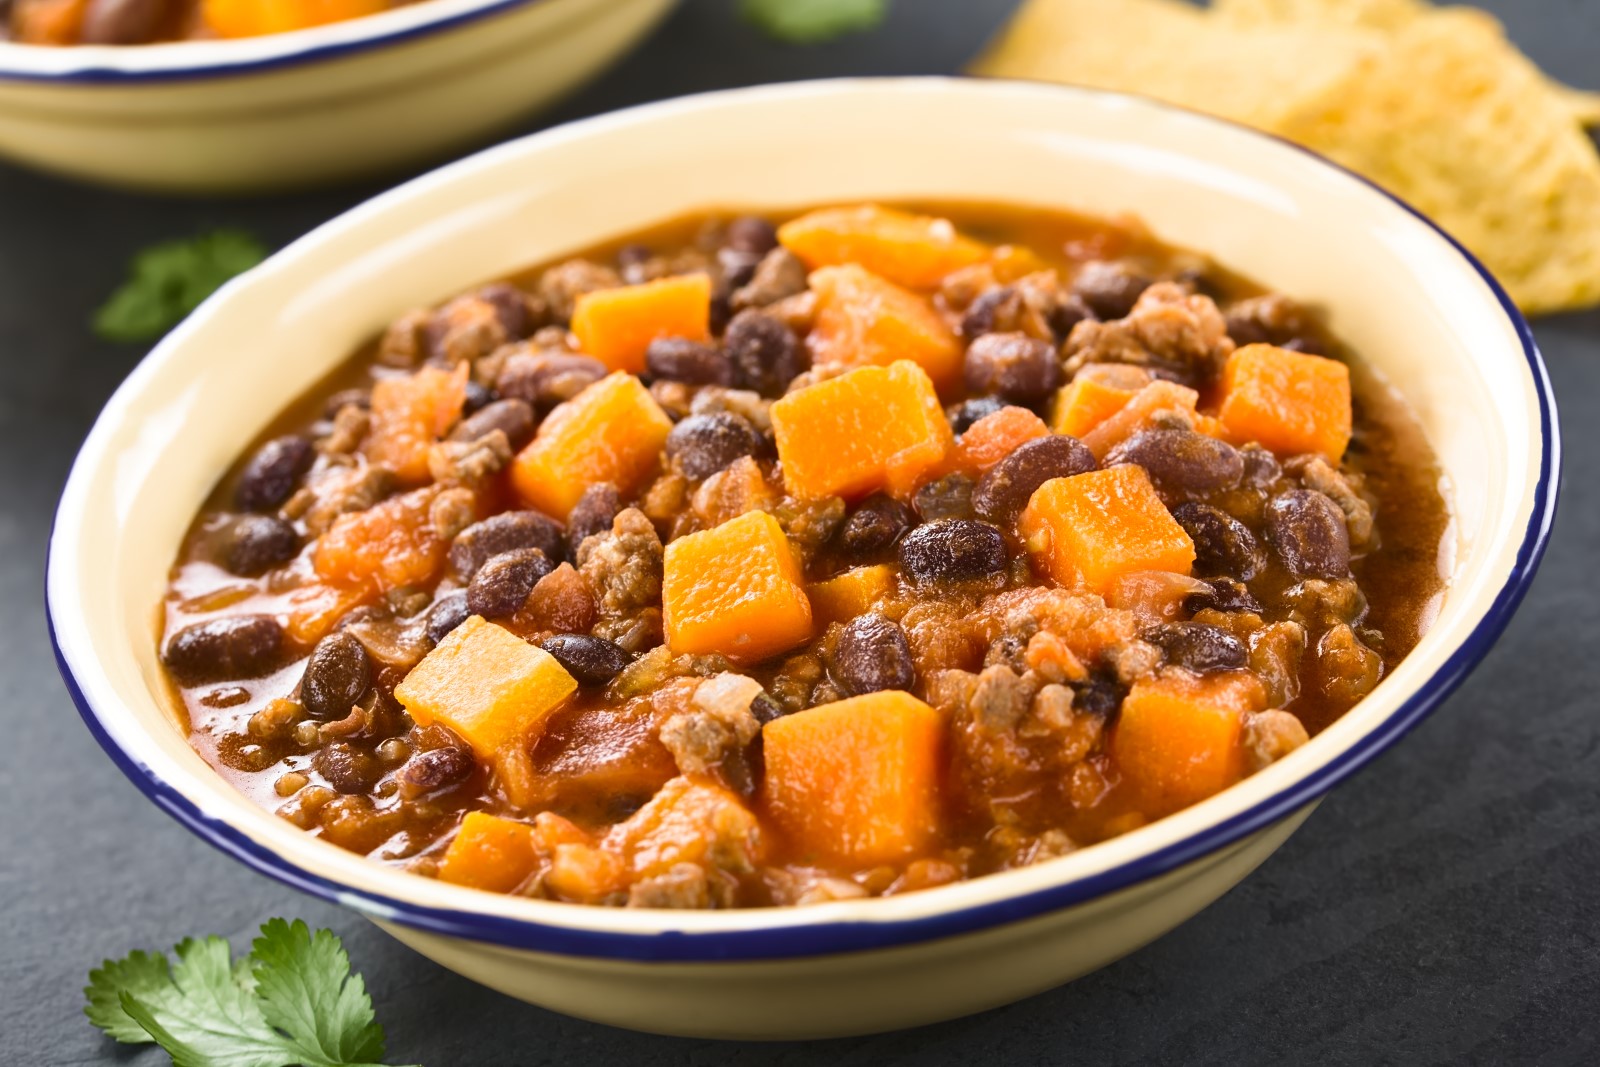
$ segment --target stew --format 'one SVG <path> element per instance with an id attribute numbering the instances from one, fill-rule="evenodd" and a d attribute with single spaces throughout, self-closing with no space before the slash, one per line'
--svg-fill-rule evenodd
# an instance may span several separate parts
<path id="1" fill-rule="evenodd" d="M 22 44 L 49 45 L 132 45 L 174 41 L 250 37 L 303 29 L 387 11 L 411 0 L 0 0 L 0 40 L 10 39 Z"/>
<path id="2" fill-rule="evenodd" d="M 1059 857 L 1196 803 L 1287 756 L 1370 692 L 1419 639 L 1440 601 L 1446 510 L 1433 457 L 1405 403 L 1324 331 L 1313 311 L 1123 223 L 989 205 L 826 208 L 786 217 L 698 215 L 406 315 L 279 419 L 220 484 L 185 540 L 164 605 L 162 652 L 197 749 L 239 788 L 301 828 L 377 861 L 480 889 L 592 904 L 687 908 L 794 904 L 906 892 Z"/>

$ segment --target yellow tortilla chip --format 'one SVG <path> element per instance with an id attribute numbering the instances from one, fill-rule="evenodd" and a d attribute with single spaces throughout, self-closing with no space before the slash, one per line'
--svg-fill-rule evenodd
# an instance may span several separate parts
<path id="1" fill-rule="evenodd" d="M 1313 32 L 1294 26 L 1239 27 L 1223 22 L 1180 0 L 1029 0 L 1002 34 L 971 67 L 975 74 L 1056 81 L 1145 95 L 1268 129 L 1296 111 L 1298 104 L 1341 82 L 1359 60 L 1383 46 L 1384 36 L 1366 30 L 1319 27 Z"/>
<path id="2" fill-rule="evenodd" d="M 1394 33 L 1387 48 L 1366 57 L 1346 81 L 1301 107 L 1278 131 L 1379 182 L 1430 216 L 1485 261 L 1521 307 L 1533 313 L 1600 303 L 1600 158 L 1586 135 L 1573 123 L 1568 104 L 1550 92 L 1540 72 L 1506 41 L 1497 21 L 1470 9 L 1441 10 Z"/>

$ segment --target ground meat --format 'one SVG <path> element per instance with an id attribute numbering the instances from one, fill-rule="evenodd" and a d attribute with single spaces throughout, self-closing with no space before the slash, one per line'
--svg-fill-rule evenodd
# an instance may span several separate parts
<path id="1" fill-rule="evenodd" d="M 335 413 L 331 432 L 318 443 L 319 450 L 329 455 L 350 455 L 357 451 L 370 429 L 371 419 L 369 411 L 363 407 L 347 403 Z"/>
<path id="2" fill-rule="evenodd" d="M 762 728 L 750 709 L 752 701 L 763 692 L 761 684 L 746 676 L 726 671 L 702 682 L 696 690 L 689 709 L 671 716 L 660 726 L 659 739 L 673 756 L 682 774 L 718 777 L 739 791 L 747 791 L 753 784 L 743 754 Z"/>
<path id="3" fill-rule="evenodd" d="M 983 294 L 996 288 L 999 284 L 993 265 L 985 261 L 950 272 L 940 282 L 939 299 L 948 310 L 955 312 L 964 312 Z"/>
<path id="4" fill-rule="evenodd" d="M 308 531 L 312 536 L 321 536 L 340 515 L 368 509 L 387 497 L 395 488 L 394 474 L 385 468 L 370 466 L 352 466 L 324 477 L 310 487 L 312 497 L 302 514 Z"/>
<path id="5" fill-rule="evenodd" d="M 1286 466 L 1290 473 L 1297 474 L 1306 487 L 1325 494 L 1337 504 L 1346 517 L 1351 548 L 1359 551 L 1371 541 L 1374 531 L 1374 509 L 1359 490 L 1359 476 L 1340 472 L 1319 456 L 1309 456 L 1292 461 Z"/>
<path id="6" fill-rule="evenodd" d="M 512 450 L 505 433 L 497 429 L 472 441 L 439 441 L 431 447 L 428 458 L 431 477 L 439 484 L 482 488 L 492 476 L 500 471 L 511 461 Z"/>
<path id="7" fill-rule="evenodd" d="M 1088 316 L 1086 311 L 1061 286 L 1058 276 L 1054 270 L 1037 272 L 1024 277 L 1012 284 L 989 289 L 972 302 L 962 319 L 961 331 L 969 339 L 988 333 L 1021 333 L 1038 340 L 1054 343 L 1057 338 L 1056 324 L 1065 315 L 1075 322 Z"/>
<path id="8" fill-rule="evenodd" d="M 1300 692 L 1300 666 L 1307 640 L 1305 627 L 1293 620 L 1268 623 L 1250 637 L 1250 668 L 1263 682 L 1267 688 L 1268 703 L 1275 706 L 1285 706 L 1296 699 Z"/>
<path id="9" fill-rule="evenodd" d="M 813 705 L 812 696 L 814 689 L 825 677 L 825 669 L 820 651 L 813 650 L 792 656 L 783 662 L 768 689 L 768 693 L 786 713 L 798 711 Z"/>
<path id="10" fill-rule="evenodd" d="M 695 415 L 723 412 L 734 414 L 743 418 L 763 434 L 770 434 L 772 429 L 770 410 L 772 401 L 751 390 L 733 389 L 716 386 L 704 386 L 695 391 L 688 411 Z"/>
<path id="11" fill-rule="evenodd" d="M 802 293 L 807 289 L 807 272 L 803 263 L 786 249 L 781 247 L 770 250 L 759 262 L 749 282 L 733 292 L 730 303 L 735 312 L 750 308 L 764 308 L 786 298 Z"/>
<path id="12" fill-rule="evenodd" d="M 460 533 L 477 520 L 476 498 L 471 489 L 457 486 L 443 489 L 434 498 L 429 507 L 430 522 L 437 537 L 444 542 L 450 542 Z"/>
<path id="13" fill-rule="evenodd" d="M 1315 319 L 1309 309 L 1284 295 L 1274 293 L 1247 298 L 1230 305 L 1226 311 L 1227 331 L 1236 344 L 1265 343 L 1277 345 L 1290 345 L 1302 351 L 1313 351 L 1316 346 L 1311 340 L 1316 331 Z"/>
<path id="14" fill-rule="evenodd" d="M 430 355 L 451 364 L 476 360 L 496 350 L 512 338 L 507 330 L 499 310 L 492 302 L 476 295 L 467 295 L 452 301 L 434 315 L 427 326 Z"/>
<path id="15" fill-rule="evenodd" d="M 1011 867 L 1029 866 L 1066 855 L 1076 850 L 1077 846 L 1064 831 L 1057 829 L 1049 829 L 1025 842 L 1014 854 L 1010 862 L 1005 865 Z"/>
<path id="16" fill-rule="evenodd" d="M 870 895 L 867 889 L 850 879 L 831 875 L 811 868 L 767 868 L 763 874 L 775 903 L 782 905 L 803 905 L 862 898 Z"/>
<path id="17" fill-rule="evenodd" d="M 700 865 L 685 862 L 677 864 L 664 873 L 635 882 L 630 886 L 626 906 L 634 908 L 704 909 L 731 905 L 730 887 L 720 879 L 715 879 Z"/>
<path id="18" fill-rule="evenodd" d="M 1148 642 L 1138 639 L 1131 639 L 1108 647 L 1104 656 L 1106 664 L 1121 685 L 1130 686 L 1140 679 L 1154 673 L 1164 658 L 1160 648 Z"/>
<path id="19" fill-rule="evenodd" d="M 1371 692 L 1381 678 L 1383 669 L 1382 657 L 1363 642 L 1349 625 L 1339 624 L 1326 631 L 1318 640 L 1316 646 L 1316 677 L 1322 693 L 1343 706 L 1353 704 Z"/>
<path id="20" fill-rule="evenodd" d="M 798 551 L 803 561 L 809 562 L 831 541 L 846 519 L 846 506 L 841 497 L 829 497 L 811 500 L 801 500 L 786 496 L 772 510 L 793 547 Z"/>
<path id="21" fill-rule="evenodd" d="M 1213 379 L 1234 347 L 1226 332 L 1226 322 L 1213 301 L 1204 295 L 1192 294 L 1176 283 L 1156 283 L 1144 291 L 1126 318 L 1104 322 L 1085 320 L 1073 327 L 1064 348 L 1069 376 L 1085 365 L 1102 362 L 1131 364 L 1159 369 L 1189 381 L 1199 382 Z"/>
<path id="22" fill-rule="evenodd" d="M 765 313 L 781 322 L 798 336 L 804 336 L 811 330 L 815 320 L 817 301 L 816 293 L 806 290 L 773 303 L 764 309 Z"/>
<path id="23" fill-rule="evenodd" d="M 1298 718 L 1287 710 L 1271 709 L 1247 714 L 1244 718 L 1243 741 L 1248 762 L 1252 771 L 1259 770 L 1277 761 L 1307 742 L 1309 738 L 1307 730 Z"/>
<path id="24" fill-rule="evenodd" d="M 1034 687 L 1028 684 L 1009 667 L 997 665 L 985 668 L 979 675 L 969 706 L 974 721 L 985 729 L 996 731 L 1014 729 L 1028 711 L 1034 694 Z"/>
<path id="25" fill-rule="evenodd" d="M 1332 625 L 1359 623 L 1368 611 L 1367 599 L 1354 578 L 1339 579 L 1307 579 L 1286 590 L 1285 597 L 1301 620 L 1317 629 L 1322 629 Z"/>
<path id="26" fill-rule="evenodd" d="M 548 305 L 549 313 L 558 323 L 570 322 L 575 298 L 586 293 L 620 286 L 622 281 L 613 269 L 586 259 L 578 258 L 564 262 L 545 271 L 538 281 L 538 294 Z"/>
<path id="27" fill-rule="evenodd" d="M 427 357 L 426 331 L 432 316 L 428 309 L 414 309 L 403 314 L 389 326 L 379 343 L 376 359 L 378 363 L 385 366 L 410 369 Z"/>
<path id="28" fill-rule="evenodd" d="M 636 508 L 629 508 L 616 515 L 610 533 L 586 539 L 577 552 L 578 568 L 596 595 L 598 614 L 594 635 L 621 643 L 620 637 L 630 631 L 640 613 L 648 609 L 659 609 L 664 549 L 654 526 L 643 512 Z"/>

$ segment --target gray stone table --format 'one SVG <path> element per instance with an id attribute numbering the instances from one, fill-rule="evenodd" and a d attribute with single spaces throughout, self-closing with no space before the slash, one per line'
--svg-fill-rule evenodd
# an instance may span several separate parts
<path id="1" fill-rule="evenodd" d="M 299 916 L 342 934 L 388 1026 L 392 1059 L 438 1067 L 555 1064 L 957 1064 L 1600 1063 L 1600 591 L 1595 580 L 1600 517 L 1600 311 L 1546 319 L 1536 326 L 1560 398 L 1569 472 L 1555 537 L 1541 577 L 1503 640 L 1466 686 L 1397 749 L 1336 792 L 1297 836 L 1239 888 L 1169 936 L 1095 975 L 1009 1008 L 912 1032 L 806 1045 L 754 1046 L 649 1037 L 571 1020 L 480 989 L 403 948 L 358 917 L 260 878 L 208 848 L 146 802 L 97 748 L 78 718 L 52 666 L 40 596 L 46 539 L 57 495 L 77 446 L 102 403 L 143 352 L 93 340 L 85 325 L 134 252 L 149 243 L 222 225 L 245 226 L 276 247 L 375 192 L 378 186 L 243 202 L 169 201 L 87 188 L 0 165 L 0 729 L 0 1064 L 166 1063 L 162 1053 L 113 1047 L 80 1017 L 80 987 L 90 966 L 136 947 L 165 947 L 191 933 L 221 933 L 241 944 L 268 916 Z M 740 84 L 831 75 L 955 71 L 1007 14 L 1008 0 L 897 0 L 893 22 L 876 33 L 809 50 L 767 45 L 730 17 L 733 0 L 690 0 L 641 52 L 544 121 L 557 121 L 656 98 Z M 1498 0 L 1513 35 L 1548 71 L 1600 89 L 1600 4 L 1589 0 Z"/>

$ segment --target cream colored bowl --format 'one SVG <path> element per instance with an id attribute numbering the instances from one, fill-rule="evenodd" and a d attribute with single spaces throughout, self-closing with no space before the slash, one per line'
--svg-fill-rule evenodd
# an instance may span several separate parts
<path id="1" fill-rule="evenodd" d="M 1290 145 L 1191 113 L 1117 95 L 1014 83 L 918 79 L 827 82 L 719 93 L 644 107 L 548 131 L 460 162 L 375 199 L 309 235 L 218 294 L 156 349 L 112 399 L 84 445 L 59 506 L 47 591 L 62 670 L 90 728 L 133 781 L 190 829 L 260 872 L 362 912 L 426 955 L 493 988 L 576 1016 L 666 1033 L 752 1038 L 848 1034 L 914 1025 L 995 1006 L 1072 979 L 1161 935 L 1232 887 L 1288 837 L 1324 793 L 1396 740 L 1462 680 L 1497 636 L 1529 582 L 1553 516 L 1558 444 L 1549 386 L 1525 325 L 1484 271 L 1429 223 L 1367 184 Z M 310 837 L 240 796 L 191 750 L 173 724 L 150 622 L 183 531 L 215 480 L 272 415 L 401 311 L 541 260 L 694 209 L 909 197 L 982 199 L 1142 216 L 1163 239 L 1202 250 L 1282 291 L 1326 306 L 1333 326 L 1412 399 L 1449 475 L 1456 513 L 1449 594 L 1422 644 L 1365 701 L 1299 751 L 1228 791 L 1166 820 L 1046 864 L 914 894 L 801 908 L 697 913 L 591 908 L 477 892 L 388 869 Z"/>
<path id="2" fill-rule="evenodd" d="M 252 192 L 305 186 L 378 173 L 473 144 L 545 105 L 614 61 L 670 9 L 676 0 L 426 0 L 372 16 L 302 31 L 249 39 L 132 46 L 37 47 L 0 41 L 0 155 L 44 169 L 115 185 L 182 193 Z"/>

